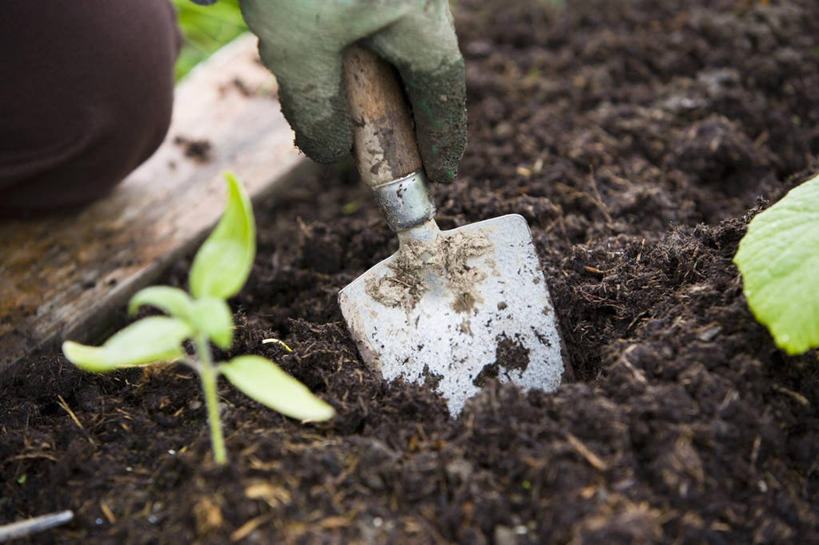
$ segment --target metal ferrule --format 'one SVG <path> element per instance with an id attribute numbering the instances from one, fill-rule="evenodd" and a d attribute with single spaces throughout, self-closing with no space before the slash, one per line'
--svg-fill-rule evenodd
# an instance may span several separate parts
<path id="1" fill-rule="evenodd" d="M 374 196 L 383 213 L 388 224 L 393 231 L 400 232 L 417 226 L 432 218 L 435 214 L 435 208 L 428 194 L 425 183 L 426 177 L 421 169 L 410 174 L 374 188 Z"/>

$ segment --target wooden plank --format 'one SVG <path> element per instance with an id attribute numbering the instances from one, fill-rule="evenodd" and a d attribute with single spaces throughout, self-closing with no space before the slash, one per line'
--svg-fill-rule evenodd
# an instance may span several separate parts
<path id="1" fill-rule="evenodd" d="M 177 86 L 173 118 L 169 133 L 158 152 L 106 198 L 72 215 L 0 223 L 0 374 L 29 353 L 63 339 L 88 340 L 100 330 L 111 310 L 120 309 L 134 291 L 153 281 L 165 266 L 201 239 L 220 216 L 225 202 L 224 170 L 234 171 L 244 182 L 250 195 L 257 198 L 293 175 L 295 169 L 309 168 L 293 144 L 293 134 L 280 112 L 274 79 L 258 62 L 255 37 L 246 34 L 230 44 L 198 68 Z M 208 160 L 184 155 L 188 147 L 179 143 L 178 138 L 209 142 Z"/>

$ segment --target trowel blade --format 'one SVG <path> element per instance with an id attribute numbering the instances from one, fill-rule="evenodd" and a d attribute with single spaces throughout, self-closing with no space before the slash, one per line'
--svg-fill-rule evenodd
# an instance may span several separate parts
<path id="1" fill-rule="evenodd" d="M 406 278 L 408 258 L 402 249 L 373 267 L 339 292 L 339 302 L 343 316 L 365 362 L 379 369 L 386 380 L 400 378 L 415 383 L 429 382 L 447 401 L 451 415 L 458 416 L 466 400 L 479 392 L 488 377 L 496 377 L 502 382 L 512 382 L 525 389 L 538 388 L 548 392 L 558 389 L 564 369 L 554 310 L 526 221 L 521 215 L 511 214 L 438 233 L 437 251 L 454 255 L 438 256 L 424 254 L 423 258 L 409 257 L 419 262 Z M 465 241 L 473 241 L 472 247 L 464 246 Z"/>

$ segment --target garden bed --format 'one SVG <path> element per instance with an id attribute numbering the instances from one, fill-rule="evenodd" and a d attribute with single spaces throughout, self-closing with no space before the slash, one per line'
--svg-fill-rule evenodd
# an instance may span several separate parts
<path id="1" fill-rule="evenodd" d="M 815 1 L 572 1 L 559 8 L 548 2 L 465 0 L 457 3 L 456 20 L 468 69 L 470 141 L 458 183 L 433 189 L 443 229 L 515 211 L 527 217 L 559 318 L 571 377 L 554 395 L 493 384 L 453 422 L 443 401 L 425 387 L 386 383 L 361 363 L 335 303 L 338 290 L 397 246 L 348 165 L 306 174 L 286 192 L 256 206 L 260 247 L 248 286 L 231 303 L 238 325 L 232 354 L 255 353 L 270 357 L 336 407 L 338 416 L 326 424 L 302 425 L 261 407 L 224 383 L 221 387 L 230 466 L 213 466 L 200 387 L 188 370 L 175 366 L 96 376 L 77 371 L 55 352 L 33 357 L 1 381 L 0 520 L 8 521 L 67 508 L 76 511 L 74 522 L 34 539 L 43 543 L 461 543 L 465 544 L 806 543 L 819 541 L 819 364 L 816 351 L 792 359 L 783 355 L 747 309 L 732 257 L 750 217 L 819 168 L 819 8 Z M 184 284 L 189 259 L 173 264 L 163 283 Z M 112 330 L 126 322 L 123 310 L 111 323 Z M 262 340 L 282 339 L 294 352 Z"/>

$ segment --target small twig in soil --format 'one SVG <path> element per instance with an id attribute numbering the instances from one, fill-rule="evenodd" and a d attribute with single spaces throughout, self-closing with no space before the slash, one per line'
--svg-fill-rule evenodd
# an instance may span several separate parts
<path id="1" fill-rule="evenodd" d="M 600 471 L 607 471 L 607 464 L 587 447 L 580 439 L 570 433 L 566 433 L 567 440 L 570 446 L 588 462 L 591 466 Z"/>
<path id="2" fill-rule="evenodd" d="M 56 457 L 50 454 L 43 452 L 36 452 L 32 453 L 28 453 L 16 455 L 10 458 L 12 460 L 35 459 L 41 458 L 56 462 L 58 461 Z"/>
<path id="3" fill-rule="evenodd" d="M 85 434 L 87 439 L 92 445 L 96 445 L 96 443 L 91 435 L 84 427 L 81 422 L 65 400 L 62 396 L 58 394 L 58 405 L 67 412 L 71 419 L 78 428 Z"/>
<path id="4" fill-rule="evenodd" d="M 616 269 L 610 269 L 602 270 L 598 268 L 591 266 L 584 266 L 584 270 L 591 273 L 605 276 L 615 270 Z"/>
<path id="5" fill-rule="evenodd" d="M 67 510 L 58 513 L 54 513 L 0 526 L 0 543 L 14 539 L 24 537 L 47 530 L 66 523 L 72 520 L 74 515 L 72 511 Z"/>
<path id="6" fill-rule="evenodd" d="M 778 392 L 789 396 L 796 400 L 800 404 L 807 407 L 810 406 L 809 400 L 805 397 L 797 392 L 791 390 L 782 386 L 777 384 L 773 384 L 772 388 Z"/>
<path id="7" fill-rule="evenodd" d="M 273 519 L 271 514 L 266 514 L 264 515 L 258 516 L 247 521 L 230 535 L 230 540 L 234 543 L 242 540 L 256 530 L 259 526 Z"/>
<path id="8" fill-rule="evenodd" d="M 645 244 L 646 240 L 647 239 L 643 238 L 640 245 L 640 250 L 636 258 L 636 264 L 639 264 L 641 259 Z"/>
<path id="9" fill-rule="evenodd" d="M 589 179 L 594 193 L 594 197 L 592 200 L 598 208 L 604 217 L 607 225 L 613 224 L 611 216 L 607 207 L 603 201 L 598 189 L 593 171 L 589 174 Z"/>
<path id="10" fill-rule="evenodd" d="M 636 348 L 636 345 L 631 345 L 625 350 L 621 356 L 617 361 L 615 365 L 622 363 L 625 367 L 629 369 L 638 381 L 644 384 L 648 382 L 644 374 L 641 370 L 637 368 L 628 360 L 628 356 L 633 349 Z"/>
<path id="11" fill-rule="evenodd" d="M 629 332 L 634 325 L 641 319 L 650 313 L 647 311 L 643 311 L 634 318 L 628 325 L 625 332 Z"/>
<path id="12" fill-rule="evenodd" d="M 757 461 L 761 444 L 761 436 L 757 435 L 754 440 L 750 457 L 750 464 L 752 467 L 755 466 Z"/>
<path id="13" fill-rule="evenodd" d="M 100 508 L 103 513 L 110 524 L 115 524 L 117 519 L 109 505 L 104 500 L 100 500 Z"/>
<path id="14" fill-rule="evenodd" d="M 69 415 L 74 423 L 83 431 L 84 429 L 83 425 L 62 396 L 58 394 L 58 405 L 66 411 Z"/>
<path id="15" fill-rule="evenodd" d="M 285 342 L 279 339 L 275 338 L 268 338 L 261 340 L 262 344 L 268 344 L 272 343 L 277 344 L 283 347 L 287 352 L 292 353 L 293 351 Z"/>

